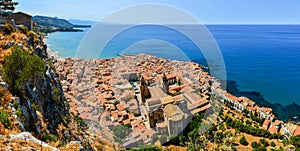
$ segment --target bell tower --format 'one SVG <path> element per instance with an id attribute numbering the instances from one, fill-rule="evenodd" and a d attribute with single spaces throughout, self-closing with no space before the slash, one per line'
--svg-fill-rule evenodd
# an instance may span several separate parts
<path id="1" fill-rule="evenodd" d="M 163 74 L 163 80 L 162 78 L 163 82 L 163 83 L 162 87 L 163 85 L 163 90 L 165 93 L 169 93 L 169 83 L 167 78 L 164 72 Z"/>
<path id="2" fill-rule="evenodd" d="M 141 82 L 140 87 L 140 89 L 141 99 L 144 104 L 146 102 L 146 98 L 150 98 L 150 94 L 147 83 L 146 82 L 143 76 L 142 75 L 140 82 Z"/>

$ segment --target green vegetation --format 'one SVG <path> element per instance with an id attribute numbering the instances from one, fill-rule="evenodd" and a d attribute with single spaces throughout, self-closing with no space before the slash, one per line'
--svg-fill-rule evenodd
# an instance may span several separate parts
<path id="1" fill-rule="evenodd" d="M 33 21 L 37 23 L 36 29 L 44 33 L 49 33 L 59 31 L 81 31 L 83 30 L 72 28 L 75 26 L 68 21 L 64 19 L 60 19 L 55 17 L 39 16 L 34 16 L 33 19 Z"/>
<path id="2" fill-rule="evenodd" d="M 298 136 L 294 136 L 290 138 L 290 144 L 294 145 L 296 149 L 296 151 L 300 151 L 300 135 L 296 135 Z"/>
<path id="3" fill-rule="evenodd" d="M 45 133 L 42 137 L 41 139 L 46 142 L 48 142 L 46 141 L 55 142 L 59 140 L 59 138 L 57 136 L 50 134 Z"/>
<path id="4" fill-rule="evenodd" d="M 253 121 L 255 121 L 260 124 L 261 127 L 265 119 L 263 118 L 258 117 L 258 115 L 256 114 L 251 114 L 250 117 Z"/>
<path id="5" fill-rule="evenodd" d="M 256 142 L 252 142 L 251 145 L 253 149 L 253 151 L 267 151 L 266 147 L 265 147 L 261 144 Z"/>
<path id="6" fill-rule="evenodd" d="M 268 141 L 267 141 L 264 139 L 260 139 L 259 141 L 264 147 L 268 147 L 269 145 Z"/>
<path id="7" fill-rule="evenodd" d="M 59 103 L 61 99 L 61 94 L 60 96 L 59 88 L 55 87 L 57 86 L 52 86 L 52 93 L 51 93 L 53 100 L 57 103 Z"/>
<path id="8" fill-rule="evenodd" d="M 139 148 L 133 148 L 128 151 L 161 151 L 161 149 L 154 145 L 147 145 L 141 144 L 137 147 Z"/>
<path id="9" fill-rule="evenodd" d="M 1 32 L 5 35 L 11 35 L 15 30 L 15 28 L 10 24 L 5 24 L 2 28 Z"/>
<path id="10" fill-rule="evenodd" d="M 249 144 L 246 139 L 245 136 L 242 136 L 239 141 L 240 143 L 241 144 L 245 146 L 247 146 Z"/>
<path id="11" fill-rule="evenodd" d="M 23 116 L 22 115 L 21 110 L 19 104 L 17 100 L 14 100 L 13 105 L 16 110 L 16 115 L 19 117 Z"/>
<path id="12" fill-rule="evenodd" d="M 11 121 L 9 117 L 10 117 L 9 114 L 1 110 L 0 111 L 0 121 L 4 126 L 6 128 L 10 128 L 11 126 Z"/>
<path id="13" fill-rule="evenodd" d="M 43 60 L 36 55 L 35 54 L 31 55 L 30 55 L 28 51 L 24 51 L 19 47 L 15 45 L 12 50 L 12 54 L 11 55 L 6 57 L 5 59 L 4 70 L 4 77 L 12 93 L 22 96 L 22 90 L 25 86 L 25 83 L 39 76 L 41 76 L 41 73 L 45 71 L 45 65 Z"/>
<path id="14" fill-rule="evenodd" d="M 80 126 L 82 128 L 87 128 L 88 125 L 87 124 L 83 119 L 78 116 L 80 115 L 75 115 L 74 118 L 76 122 L 77 120 L 77 122 Z"/>
<path id="15" fill-rule="evenodd" d="M 263 137 L 265 138 L 276 139 L 281 138 L 281 135 L 279 134 L 271 134 L 269 131 L 254 127 L 250 124 L 244 123 L 243 121 L 239 120 L 234 120 L 227 116 L 226 115 L 223 119 L 226 123 L 226 127 L 228 128 L 232 128 L 240 131 L 241 132 L 249 134 L 255 136 Z"/>
<path id="16" fill-rule="evenodd" d="M 18 5 L 18 2 L 15 2 L 11 0 L 0 0 L 0 4 L 1 16 L 7 16 L 9 13 L 14 11 L 15 10 L 15 6 Z"/>
<path id="17" fill-rule="evenodd" d="M 277 146 L 276 145 L 274 141 L 271 141 L 271 146 L 273 147 Z"/>
<path id="18" fill-rule="evenodd" d="M 131 126 L 127 124 L 125 125 L 120 125 L 112 127 L 111 129 L 114 133 L 115 135 L 114 137 L 115 141 L 119 142 L 120 143 L 125 140 L 125 139 L 132 131 Z"/>

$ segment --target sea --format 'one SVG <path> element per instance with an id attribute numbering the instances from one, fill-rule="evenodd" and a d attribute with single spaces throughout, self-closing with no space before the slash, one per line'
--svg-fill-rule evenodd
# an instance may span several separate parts
<path id="1" fill-rule="evenodd" d="M 227 80 L 237 81 L 238 89 L 242 91 L 256 91 L 261 93 L 268 102 L 277 103 L 284 105 L 288 105 L 294 102 L 300 105 L 300 25 L 206 25 L 206 27 L 213 37 L 219 47 L 225 63 Z M 203 56 L 197 49 L 191 40 L 182 34 L 160 26 L 147 25 L 135 27 L 123 33 L 119 34 L 108 43 L 101 55 L 94 57 L 102 58 L 118 57 L 119 53 L 127 53 L 131 54 L 138 53 L 149 53 L 153 55 L 170 59 L 175 59 L 182 60 L 182 56 L 196 62 L 203 64 L 207 63 Z M 91 28 L 82 28 L 83 32 L 57 32 L 49 34 L 47 40 L 48 47 L 54 52 L 63 57 L 76 57 L 77 49 Z M 180 48 L 185 54 L 171 53 L 165 49 L 175 49 Z M 128 45 L 128 43 L 136 42 L 142 41 L 135 46 Z M 193 26 L 187 27 L 190 31 L 194 30 Z M 168 41 L 169 45 L 163 42 Z M 107 32 L 111 32 L 108 28 Z"/>

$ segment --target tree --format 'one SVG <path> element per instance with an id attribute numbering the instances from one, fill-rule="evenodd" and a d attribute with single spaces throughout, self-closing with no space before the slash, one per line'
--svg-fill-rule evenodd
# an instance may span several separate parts
<path id="1" fill-rule="evenodd" d="M 19 4 L 18 2 L 14 2 L 13 0 L 0 0 L 0 6 L 1 16 L 5 16 L 6 15 L 10 13 L 8 12 L 13 12 L 15 10 L 15 6 Z"/>
<path id="2" fill-rule="evenodd" d="M 300 135 L 296 135 L 298 136 L 292 136 L 290 139 L 290 143 L 295 146 L 297 151 L 300 151 Z"/>
<path id="3" fill-rule="evenodd" d="M 240 138 L 240 142 L 239 140 L 240 144 L 241 144 L 245 146 L 247 146 L 249 144 L 246 139 L 245 136 L 243 136 Z"/>
<path id="4" fill-rule="evenodd" d="M 271 141 L 271 146 L 273 147 L 277 146 L 276 145 L 274 141 Z"/>
<path id="5" fill-rule="evenodd" d="M 28 51 L 23 51 L 19 46 L 15 45 L 12 50 L 12 54 L 11 55 L 6 57 L 5 59 L 4 70 L 4 77 L 9 87 L 9 88 L 14 94 L 21 95 L 22 90 L 24 87 L 26 82 L 29 82 L 30 80 L 35 78 L 41 75 L 41 73 L 45 71 L 45 64 L 43 60 L 36 55 L 34 54 L 30 55 Z"/>
<path id="6" fill-rule="evenodd" d="M 127 127 L 129 126 L 127 125 L 117 125 L 119 126 L 115 126 L 111 128 L 115 135 L 114 137 L 115 141 L 118 141 L 116 142 L 122 143 L 122 141 L 124 141 L 127 136 L 132 132 L 132 129 Z"/>
<path id="7" fill-rule="evenodd" d="M 268 141 L 264 139 L 260 139 L 259 142 L 263 145 L 265 146 L 263 147 L 268 147 L 269 145 Z"/>

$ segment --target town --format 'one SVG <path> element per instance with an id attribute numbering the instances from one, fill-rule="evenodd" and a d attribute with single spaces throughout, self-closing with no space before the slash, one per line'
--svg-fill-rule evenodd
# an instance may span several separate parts
<path id="1" fill-rule="evenodd" d="M 290 123 L 285 123 L 277 119 L 272 112 L 272 109 L 258 106 L 251 99 L 244 97 L 237 97 L 227 92 L 221 88 L 220 82 L 211 76 L 197 63 L 172 60 L 165 59 L 145 54 L 140 54 L 135 56 L 129 56 L 123 55 L 117 58 L 105 59 L 92 59 L 88 60 L 72 58 L 62 59 L 56 60 L 54 64 L 59 75 L 66 98 L 70 100 L 71 113 L 78 116 L 83 119 L 94 121 L 99 123 L 107 135 L 111 135 L 111 130 L 106 128 L 112 128 L 118 126 L 122 126 L 131 130 L 129 134 L 120 138 L 122 145 L 128 148 L 136 146 L 140 143 L 148 144 L 153 143 L 160 136 L 164 135 L 170 137 L 183 131 L 194 115 L 204 111 L 208 115 L 213 115 L 215 111 L 219 110 L 220 105 L 229 105 L 235 110 L 241 113 L 253 114 L 264 120 L 262 128 L 273 134 L 276 133 L 287 136 L 295 136 L 300 134 L 300 126 Z M 211 102 L 212 98 L 218 98 L 217 102 Z"/>

